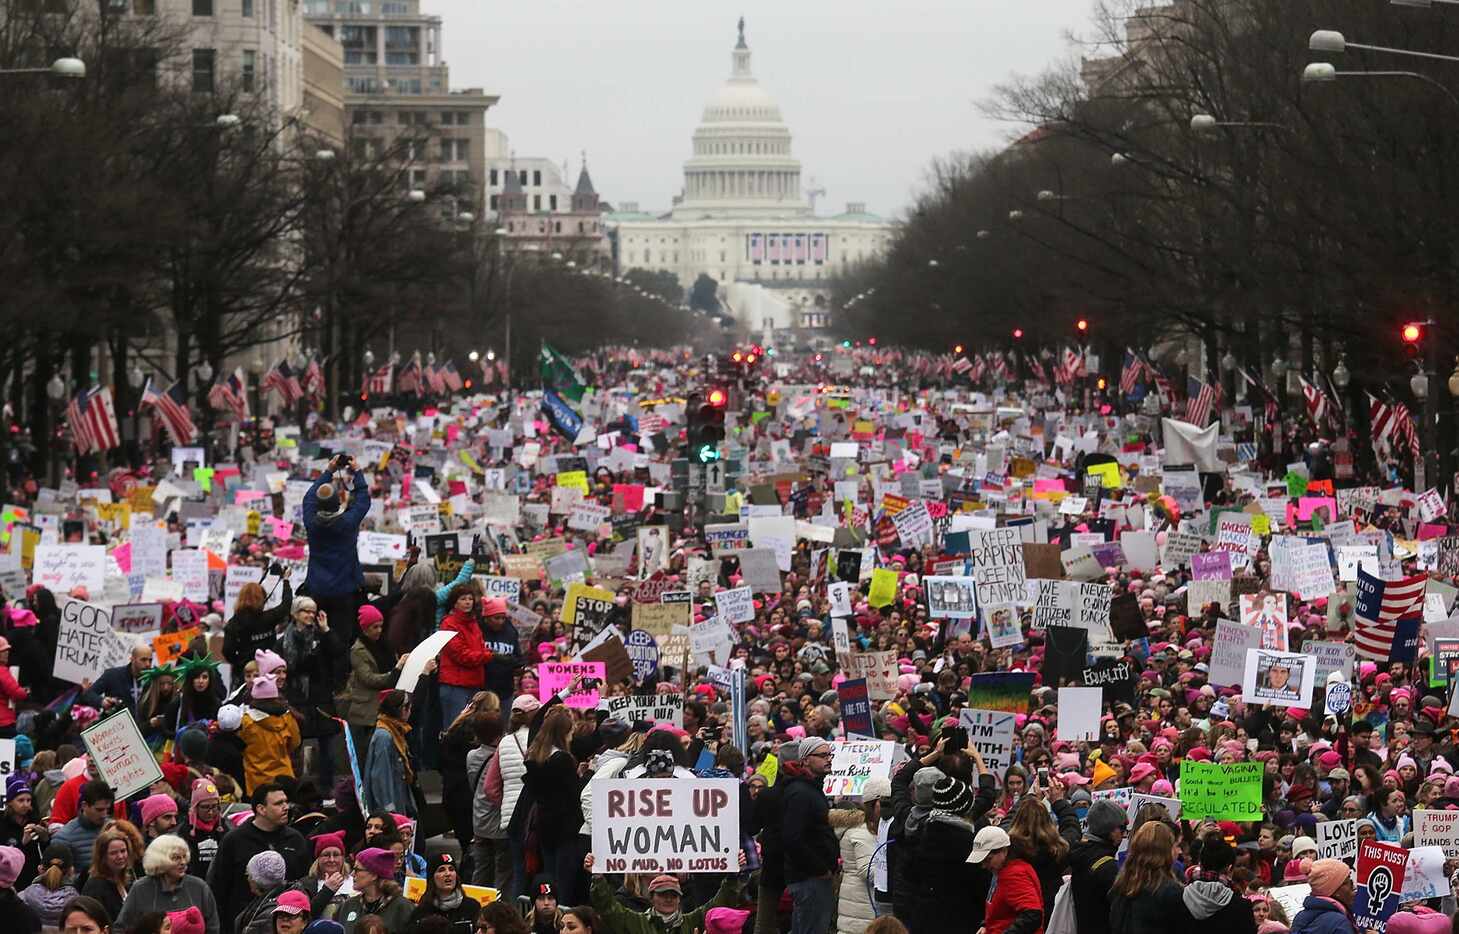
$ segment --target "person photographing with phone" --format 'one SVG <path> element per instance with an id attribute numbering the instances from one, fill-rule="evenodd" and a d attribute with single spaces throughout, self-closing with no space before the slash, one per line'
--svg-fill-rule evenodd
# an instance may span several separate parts
<path id="1" fill-rule="evenodd" d="M 301 591 L 311 597 L 339 632 L 339 644 L 348 645 L 354 642 L 357 615 L 364 576 L 358 560 L 357 543 L 360 527 L 369 510 L 371 501 L 368 481 L 352 457 L 340 453 L 331 460 L 328 470 L 316 480 L 304 497 L 301 509 L 310 553 L 306 579 Z M 347 479 L 353 485 L 350 490 L 343 489 Z"/>
<path id="2" fill-rule="evenodd" d="M 236 687 L 243 677 L 244 668 L 258 650 L 273 651 L 277 648 L 279 627 L 289 620 L 293 598 L 292 590 L 283 567 L 275 561 L 264 573 L 263 582 L 271 575 L 278 577 L 275 585 L 283 588 L 280 604 L 271 609 L 264 609 L 269 595 L 261 582 L 249 582 L 242 587 L 236 600 L 234 613 L 224 627 L 223 656 L 233 669 Z"/>

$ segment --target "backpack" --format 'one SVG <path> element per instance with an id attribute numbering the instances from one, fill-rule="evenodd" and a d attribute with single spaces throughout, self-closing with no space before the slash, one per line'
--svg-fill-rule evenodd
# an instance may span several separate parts
<path id="1" fill-rule="evenodd" d="M 1071 875 L 1065 876 L 1055 898 L 1053 907 L 1044 929 L 1044 934 L 1078 934 Z"/>

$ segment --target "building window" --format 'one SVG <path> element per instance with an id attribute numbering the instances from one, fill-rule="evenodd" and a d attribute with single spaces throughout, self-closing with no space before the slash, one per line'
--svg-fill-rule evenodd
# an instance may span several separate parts
<path id="1" fill-rule="evenodd" d="M 192 67 L 192 89 L 194 93 L 210 93 L 214 92 L 215 82 L 214 78 L 216 51 L 211 49 L 194 49 Z"/>
<path id="2" fill-rule="evenodd" d="M 527 170 L 519 170 L 519 184 L 526 186 L 528 179 L 528 174 Z"/>
<path id="3" fill-rule="evenodd" d="M 427 173 L 425 169 L 413 169 L 411 172 L 411 178 L 412 186 L 417 189 L 422 188 L 427 184 Z"/>
<path id="4" fill-rule="evenodd" d="M 577 227 L 578 225 L 578 233 L 582 235 L 585 231 L 583 222 L 579 221 Z"/>
<path id="5" fill-rule="evenodd" d="M 533 195 L 533 211 L 540 211 L 541 209 L 542 198 L 540 194 Z"/>
<path id="6" fill-rule="evenodd" d="M 554 233 L 561 234 L 561 222 L 554 222 Z"/>
<path id="7" fill-rule="evenodd" d="M 554 194 L 549 196 L 549 210 L 554 211 L 558 210 L 558 196 Z"/>
<path id="8" fill-rule="evenodd" d="M 489 200 L 489 208 L 494 211 L 498 209 L 499 196 L 496 194 L 491 194 Z"/>
<path id="9" fill-rule="evenodd" d="M 156 0 L 134 0 L 133 7 L 134 14 L 140 16 L 150 16 L 156 14 Z"/>
<path id="10" fill-rule="evenodd" d="M 242 53 L 241 82 L 242 90 L 246 93 L 252 93 L 256 90 L 257 68 L 257 54 L 255 50 L 245 49 Z"/>
<path id="11" fill-rule="evenodd" d="M 444 161 L 451 161 L 464 162 L 469 161 L 470 153 L 469 139 L 443 139 L 442 144 L 442 150 Z"/>
<path id="12" fill-rule="evenodd" d="M 214 7 L 213 0 L 192 0 L 192 14 L 195 16 L 214 16 Z"/>
<path id="13" fill-rule="evenodd" d="M 489 172 L 489 183 L 492 187 L 498 185 L 498 169 L 492 168 Z"/>
<path id="14" fill-rule="evenodd" d="M 254 4 L 253 0 L 242 0 L 242 16 L 246 18 L 252 18 L 254 15 Z"/>
<path id="15" fill-rule="evenodd" d="M 533 181 L 532 183 L 534 187 L 540 187 L 542 183 L 540 170 L 533 170 Z"/>

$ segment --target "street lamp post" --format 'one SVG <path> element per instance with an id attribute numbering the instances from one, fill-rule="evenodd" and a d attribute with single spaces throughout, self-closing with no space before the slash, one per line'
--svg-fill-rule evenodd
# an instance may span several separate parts
<path id="1" fill-rule="evenodd" d="M 141 393 L 146 377 L 140 366 L 134 364 L 128 373 L 128 381 L 132 389 L 132 428 L 133 442 L 137 456 L 137 464 L 141 463 L 143 455 L 143 446 L 140 431 L 140 405 Z"/>
<path id="2" fill-rule="evenodd" d="M 49 401 L 48 405 L 49 423 L 46 441 L 48 453 L 48 464 L 49 486 L 56 489 L 59 485 L 59 452 L 60 444 L 56 427 L 58 417 L 66 391 L 66 386 L 59 374 L 53 374 L 46 385 L 46 392 Z"/>
<path id="3" fill-rule="evenodd" d="M 62 57 L 54 60 L 49 66 L 29 68 L 0 69 L 0 75 L 45 74 L 71 79 L 80 79 L 86 76 L 86 65 L 81 59 L 72 57 Z"/>
<path id="4" fill-rule="evenodd" d="M 1321 62 L 1313 62 L 1305 66 L 1301 76 L 1302 84 L 1323 84 L 1335 82 L 1338 78 L 1398 78 L 1421 81 L 1443 93 L 1455 106 L 1459 108 L 1459 98 L 1448 87 L 1428 76 L 1417 72 L 1397 70 L 1369 71 L 1338 71 L 1331 63 Z"/>
<path id="5" fill-rule="evenodd" d="M 1274 385 L 1273 392 L 1277 405 L 1277 419 L 1272 431 L 1273 451 L 1285 460 L 1286 440 L 1284 426 L 1287 363 L 1283 357 L 1277 355 L 1271 365 Z"/>

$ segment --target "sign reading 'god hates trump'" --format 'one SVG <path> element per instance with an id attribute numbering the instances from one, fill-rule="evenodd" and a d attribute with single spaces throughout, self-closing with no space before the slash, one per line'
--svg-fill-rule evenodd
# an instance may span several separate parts
<path id="1" fill-rule="evenodd" d="M 608 873 L 721 873 L 738 871 L 739 832 L 739 782 L 733 779 L 675 779 L 607 779 L 593 794 L 593 839 L 594 871 Z"/>

